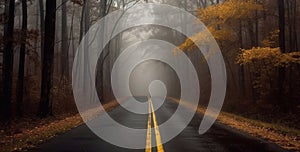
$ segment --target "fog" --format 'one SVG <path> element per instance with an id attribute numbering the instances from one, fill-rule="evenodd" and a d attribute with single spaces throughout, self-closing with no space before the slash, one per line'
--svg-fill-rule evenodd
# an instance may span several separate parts
<path id="1" fill-rule="evenodd" d="M 180 83 L 175 71 L 168 65 L 167 64 L 160 61 L 154 60 L 149 60 L 142 63 L 135 67 L 130 76 L 130 89 L 133 96 L 149 96 L 149 87 L 152 81 L 159 80 L 164 83 L 165 86 L 167 91 L 167 96 L 171 96 L 175 97 L 179 95 L 180 95 Z M 162 90 L 155 90 L 158 91 L 164 91 Z M 161 88 L 156 88 L 159 89 Z"/>

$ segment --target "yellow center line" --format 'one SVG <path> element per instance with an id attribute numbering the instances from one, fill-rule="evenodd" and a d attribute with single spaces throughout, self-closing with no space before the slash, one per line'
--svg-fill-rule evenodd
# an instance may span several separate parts
<path id="1" fill-rule="evenodd" d="M 157 152 L 164 152 L 163 146 L 161 142 L 161 138 L 159 130 L 156 119 L 156 117 L 153 106 L 152 100 L 151 99 L 149 100 L 151 104 L 152 114 L 154 125 L 156 140 L 157 148 Z"/>
<path id="2" fill-rule="evenodd" d="M 150 102 L 149 102 L 148 103 L 148 114 L 149 112 L 148 116 L 147 131 L 146 147 L 146 148 L 145 152 L 152 152 L 151 136 L 151 119 L 152 121 L 151 114 L 151 109 Z M 148 98 L 148 102 L 149 100 Z"/>

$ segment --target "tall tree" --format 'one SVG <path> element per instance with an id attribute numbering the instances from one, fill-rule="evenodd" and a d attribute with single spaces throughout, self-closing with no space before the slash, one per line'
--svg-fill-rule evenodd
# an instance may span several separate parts
<path id="1" fill-rule="evenodd" d="M 22 27 L 21 44 L 20 50 L 19 65 L 18 81 L 17 94 L 17 112 L 18 116 L 22 116 L 22 108 L 23 94 L 24 80 L 24 76 L 25 58 L 26 43 L 27 35 L 27 0 L 22 0 Z"/>
<path id="2" fill-rule="evenodd" d="M 286 52 L 285 39 L 285 4 L 284 0 L 278 0 L 278 12 L 279 16 L 278 20 L 279 32 L 279 46 L 282 53 L 284 53 Z M 280 69 L 279 67 L 279 71 L 278 88 L 278 94 L 282 100 L 282 98 L 283 98 L 285 74 L 285 70 L 282 66 Z"/>
<path id="3" fill-rule="evenodd" d="M 40 13 L 39 11 L 40 19 L 40 29 L 41 45 L 41 59 L 43 58 L 43 54 L 44 42 L 44 38 L 45 24 L 44 9 L 44 0 L 39 0 L 39 9 Z"/>
<path id="4" fill-rule="evenodd" d="M 285 4 L 284 0 L 278 0 L 278 10 L 279 18 L 278 23 L 279 21 L 279 31 L 280 29 L 279 38 L 279 42 L 280 48 L 283 54 L 284 52 L 285 54 L 286 49 L 285 48 Z"/>
<path id="5" fill-rule="evenodd" d="M 61 36 L 62 40 L 61 45 L 61 74 L 63 77 L 68 79 L 69 77 L 69 55 L 68 40 L 68 36 L 67 19 L 67 11 L 66 4 L 68 0 L 62 0 L 62 6 L 61 4 L 62 9 L 62 13 L 61 22 L 62 25 L 61 30 Z"/>
<path id="6" fill-rule="evenodd" d="M 46 0 L 46 10 L 45 23 L 44 42 L 44 46 L 43 50 L 44 54 L 42 63 L 42 79 L 40 103 L 39 112 L 40 117 L 47 117 L 47 116 L 52 114 L 52 102 L 53 82 L 53 72 L 54 68 L 53 64 L 54 58 L 54 49 L 55 33 L 56 13 L 56 0 Z"/>
<path id="7" fill-rule="evenodd" d="M 86 33 L 89 27 L 90 19 L 89 12 L 90 14 L 90 1 L 88 0 L 83 0 L 82 13 L 81 12 L 80 28 L 80 36 L 79 41 L 80 43 L 83 37 Z"/>
<path id="8" fill-rule="evenodd" d="M 100 56 L 100 63 L 98 68 L 99 72 L 99 85 L 100 83 L 98 94 L 99 99 L 102 103 L 104 100 L 104 61 L 109 54 L 109 47 L 108 49 L 104 49 Z M 100 12 L 99 17 L 101 18 L 105 16 L 107 12 L 106 13 L 107 9 L 107 0 L 101 0 L 100 5 Z M 103 33 L 105 27 L 101 27 L 101 33 Z M 108 44 L 108 48 L 110 45 L 111 44 Z M 99 42 L 102 43 L 104 42 Z"/>
<path id="9" fill-rule="evenodd" d="M 13 61 L 13 36 L 14 22 L 15 0 L 8 0 L 6 1 L 5 16 L 8 17 L 7 23 L 5 24 L 4 31 L 4 38 L 5 42 L 4 42 L 3 63 L 3 100 L 1 100 L 1 106 L 0 104 L 1 112 L 1 118 L 6 121 L 10 119 L 11 115 L 11 106 L 12 86 L 12 81 Z"/>

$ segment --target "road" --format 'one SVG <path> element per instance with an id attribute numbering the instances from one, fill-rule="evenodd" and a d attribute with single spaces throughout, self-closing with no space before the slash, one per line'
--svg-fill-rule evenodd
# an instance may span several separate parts
<path id="1" fill-rule="evenodd" d="M 192 120 L 189 124 L 180 134 L 170 141 L 164 144 L 159 145 L 160 135 L 159 129 L 155 130 L 159 132 L 152 137 L 148 129 L 145 141 L 145 149 L 135 149 L 135 150 L 118 147 L 104 141 L 94 134 L 86 125 L 82 125 L 63 134 L 54 138 L 32 150 L 36 152 L 111 152 L 149 152 L 153 151 L 164 152 L 235 152 L 279 152 L 284 150 L 275 145 L 239 132 L 220 124 L 214 124 L 210 130 L 203 135 L 198 135 L 198 128 L 203 115 L 195 114 Z M 161 107 L 151 115 L 140 115 L 129 112 L 122 107 L 117 107 L 113 110 L 109 112 L 109 115 L 123 125 L 134 128 L 150 128 L 149 125 L 155 128 L 155 126 L 167 121 L 177 108 L 177 104 L 166 100 Z M 151 148 L 151 141 L 154 141 L 160 146 Z M 142 99 L 146 102 L 148 100 Z M 149 101 L 149 108 L 151 105 Z"/>

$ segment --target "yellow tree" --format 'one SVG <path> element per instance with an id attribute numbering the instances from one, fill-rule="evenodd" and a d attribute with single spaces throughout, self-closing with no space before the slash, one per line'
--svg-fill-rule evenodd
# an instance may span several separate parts
<path id="1" fill-rule="evenodd" d="M 217 41 L 222 51 L 229 75 L 228 74 L 229 86 L 233 92 L 240 90 L 244 90 L 238 88 L 237 79 L 241 79 L 240 83 L 243 83 L 243 74 L 236 74 L 239 68 L 235 61 L 240 49 L 242 43 L 241 36 L 242 31 L 241 22 L 249 23 L 248 22 L 254 23 L 256 15 L 256 11 L 263 10 L 263 6 L 261 4 L 257 4 L 255 0 L 226 0 L 225 2 L 214 5 L 209 6 L 205 8 L 198 8 L 196 14 L 199 19 L 204 23 Z M 206 37 L 203 33 L 199 32 L 190 37 L 178 47 L 182 50 L 192 50 L 196 45 L 192 42 L 199 43 L 205 41 Z"/>
<path id="2" fill-rule="evenodd" d="M 240 25 L 240 21 L 244 21 L 253 19 L 255 11 L 263 9 L 262 5 L 258 4 L 253 0 L 228 0 L 223 3 L 218 4 L 214 5 L 204 8 L 197 8 L 197 17 L 204 23 L 223 49 L 229 50 L 231 48 L 227 48 L 224 46 L 232 46 L 232 42 L 237 42 L 239 31 Z M 203 41 L 203 34 L 200 32 L 191 37 L 179 46 L 180 49 L 185 50 L 191 50 L 194 46 L 191 40 L 195 42 Z"/>

